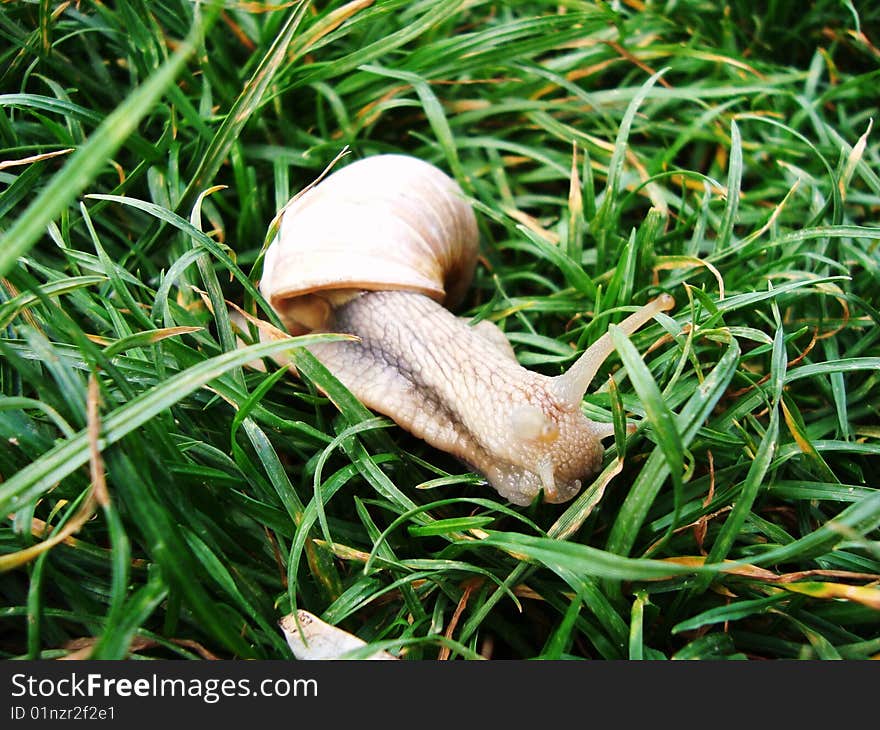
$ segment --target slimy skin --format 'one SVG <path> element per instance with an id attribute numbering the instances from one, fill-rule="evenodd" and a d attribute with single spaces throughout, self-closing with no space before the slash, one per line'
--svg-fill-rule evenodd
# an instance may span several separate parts
<path id="1" fill-rule="evenodd" d="M 365 405 L 392 418 L 395 422 L 426 442 L 461 459 L 481 474 L 504 497 L 516 505 L 529 505 L 543 488 L 545 501 L 556 503 L 568 501 L 580 491 L 583 480 L 600 469 L 603 452 L 602 439 L 612 434 L 613 427 L 588 420 L 579 409 L 586 386 L 564 376 L 548 377 L 519 366 L 504 335 L 486 320 L 474 327 L 423 294 L 401 291 L 363 292 L 336 309 L 326 331 L 355 334 L 360 341 L 341 341 L 311 346 L 310 351 Z M 671 298 L 660 298 L 622 323 L 624 331 L 633 331 L 660 309 L 671 307 Z M 587 352 L 589 381 L 612 349 L 607 334 Z M 574 366 L 584 369 L 584 357 Z"/>

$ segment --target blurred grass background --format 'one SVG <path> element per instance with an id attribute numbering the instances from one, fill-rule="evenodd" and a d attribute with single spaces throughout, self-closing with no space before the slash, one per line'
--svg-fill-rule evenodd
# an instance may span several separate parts
<path id="1" fill-rule="evenodd" d="M 880 5 L 854 2 L 485 2 L 478 0 L 195 4 L 176 0 L 2 3 L 0 14 L 0 657 L 290 657 L 276 621 L 297 606 L 408 658 L 863 658 L 880 656 L 880 494 L 877 489 L 880 383 L 880 186 L 877 135 Z M 662 290 L 674 295 L 678 306 L 611 357 L 583 408 L 595 421 L 628 415 L 640 428 L 608 449 L 603 473 L 571 504 L 511 509 L 460 464 L 365 410 L 301 350 L 295 352 L 305 383 L 272 366 L 266 374 L 242 366 L 278 345 L 237 352 L 224 299 L 271 319 L 255 288 L 272 218 L 289 197 L 314 179 L 347 146 L 352 158 L 400 150 L 436 163 L 456 178 L 477 207 L 483 256 L 463 313 L 493 320 L 506 331 L 522 364 L 553 375 L 628 311 Z"/>

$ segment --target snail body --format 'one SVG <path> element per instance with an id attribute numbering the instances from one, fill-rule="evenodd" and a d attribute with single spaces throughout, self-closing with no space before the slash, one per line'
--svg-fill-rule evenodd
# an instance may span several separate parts
<path id="1" fill-rule="evenodd" d="M 359 339 L 319 343 L 309 349 L 358 399 L 433 446 L 456 456 L 481 474 L 500 495 L 517 505 L 528 505 L 543 490 L 546 502 L 562 503 L 576 496 L 584 479 L 600 469 L 603 451 L 601 440 L 613 433 L 612 426 L 588 420 L 579 408 L 590 381 L 613 348 L 607 334 L 598 339 L 563 376 L 549 377 L 520 366 L 503 332 L 485 319 L 475 326 L 446 309 L 459 301 L 469 285 L 478 252 L 478 236 L 473 212 L 455 182 L 429 163 L 401 155 L 382 155 L 358 161 L 333 174 L 293 202 L 284 212 L 278 234 L 267 252 L 261 290 L 291 332 L 330 331 L 356 335 Z M 629 334 L 674 303 L 663 295 L 629 317 L 619 326 Z"/>

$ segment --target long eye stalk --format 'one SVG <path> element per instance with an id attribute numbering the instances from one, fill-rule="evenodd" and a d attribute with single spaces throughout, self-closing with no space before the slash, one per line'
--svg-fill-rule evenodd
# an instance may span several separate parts
<path id="1" fill-rule="evenodd" d="M 603 362 L 610 356 L 614 349 L 610 335 L 606 332 L 587 349 L 565 374 L 556 377 L 554 384 L 554 390 L 562 402 L 572 405 L 579 404 Z M 671 310 L 675 303 L 673 297 L 666 293 L 652 300 L 625 319 L 618 326 L 625 334 L 630 335 L 652 320 L 658 312 Z"/>

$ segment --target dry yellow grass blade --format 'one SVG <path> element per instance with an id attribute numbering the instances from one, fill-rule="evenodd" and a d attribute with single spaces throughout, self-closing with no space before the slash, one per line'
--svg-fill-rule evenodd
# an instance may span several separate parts
<path id="1" fill-rule="evenodd" d="M 856 602 L 880 612 L 880 587 L 874 586 L 852 586 L 844 584 L 825 582 L 795 582 L 780 586 L 787 591 L 801 594 L 816 598 L 829 599 L 841 599 Z"/>
<path id="2" fill-rule="evenodd" d="M 51 152 L 43 153 L 15 160 L 6 160 L 0 161 L 0 170 L 8 169 L 12 167 L 30 164 L 59 156 L 68 154 L 74 151 L 74 148 L 67 148 Z"/>
<path id="3" fill-rule="evenodd" d="M 105 473 L 99 445 L 100 425 L 100 416 L 99 411 L 100 399 L 97 379 L 93 372 L 89 379 L 87 402 L 87 426 L 89 442 L 90 470 L 92 481 L 91 490 L 74 516 L 59 530 L 43 541 L 22 550 L 0 556 L 0 573 L 18 568 L 31 562 L 60 543 L 70 540 L 71 536 L 79 531 L 94 515 L 98 506 L 105 506 L 109 504 L 110 498 L 107 490 Z"/>
<path id="4" fill-rule="evenodd" d="M 824 570 L 804 571 L 780 575 L 754 565 L 744 564 L 733 561 L 725 561 L 721 572 L 753 579 L 772 584 L 790 592 L 797 593 L 823 599 L 842 599 L 856 602 L 880 611 L 880 575 L 864 573 L 854 573 L 847 571 L 828 571 Z M 824 575 L 842 578 L 869 580 L 875 585 L 856 586 L 831 582 L 804 581 L 800 579 L 809 575 Z M 706 558 L 701 556 L 683 556 L 671 558 L 665 558 L 665 562 L 695 567 L 699 567 L 706 564 Z"/>

